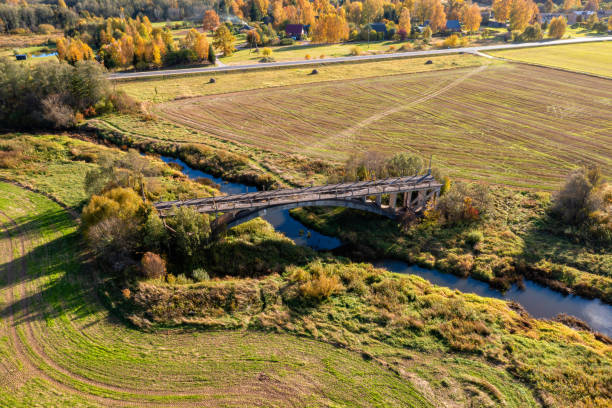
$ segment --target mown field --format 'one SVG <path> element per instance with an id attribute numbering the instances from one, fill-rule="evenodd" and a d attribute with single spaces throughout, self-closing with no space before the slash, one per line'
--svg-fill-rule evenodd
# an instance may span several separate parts
<path id="1" fill-rule="evenodd" d="M 472 55 L 450 55 L 428 58 L 411 58 L 372 62 L 338 64 L 301 68 L 290 68 L 235 72 L 219 72 L 212 75 L 190 75 L 179 77 L 127 80 L 117 82 L 117 88 L 125 91 L 130 95 L 141 100 L 149 102 L 162 102 L 180 98 L 217 94 L 264 88 L 350 79 L 419 72 L 478 65 L 491 62 L 483 58 Z M 319 74 L 311 75 L 313 68 L 317 68 Z M 216 83 L 209 83 L 211 76 L 215 77 Z M 427 60 L 432 60 L 432 64 L 426 64 Z"/>
<path id="2" fill-rule="evenodd" d="M 554 189 L 571 169 L 581 164 L 599 164 L 606 175 L 612 174 L 612 83 L 603 79 L 531 66 L 508 64 L 493 64 L 488 66 L 320 83 L 297 86 L 274 87 L 254 92 L 239 92 L 175 100 L 157 105 L 155 109 L 162 117 L 201 131 L 204 144 L 208 136 L 282 153 L 296 153 L 331 161 L 343 161 L 353 152 L 372 150 L 384 152 L 410 151 L 427 158 L 432 154 L 436 164 L 454 177 L 491 182 L 520 187 Z M 138 83 L 127 83 L 128 91 Z"/>
<path id="3" fill-rule="evenodd" d="M 548 47 L 544 47 L 504 50 L 490 52 L 491 55 L 517 61 L 565 69 L 573 71 L 589 73 L 608 77 L 612 77 L 612 41 L 605 42 L 562 45 Z"/>

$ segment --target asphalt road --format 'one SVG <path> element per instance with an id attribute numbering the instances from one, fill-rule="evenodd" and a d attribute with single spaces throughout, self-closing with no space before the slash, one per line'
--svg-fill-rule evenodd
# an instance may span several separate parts
<path id="1" fill-rule="evenodd" d="M 294 67 L 335 63 L 357 61 L 382 60 L 400 58 L 406 58 L 416 56 L 430 56 L 461 53 L 470 53 L 477 54 L 484 51 L 544 46 L 579 43 L 607 41 L 612 41 L 612 36 L 605 36 L 601 37 L 589 37 L 561 40 L 551 40 L 536 42 L 504 44 L 446 49 L 407 52 L 383 54 L 341 57 L 307 60 L 239 65 L 231 65 L 211 67 L 191 68 L 137 72 L 114 73 L 109 75 L 109 79 L 127 79 L 204 73 L 210 73 L 241 70 L 246 70 L 263 69 L 271 67 Z"/>

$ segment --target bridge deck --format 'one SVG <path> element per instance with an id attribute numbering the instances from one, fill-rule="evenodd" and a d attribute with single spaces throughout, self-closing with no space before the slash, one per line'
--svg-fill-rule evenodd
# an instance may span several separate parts
<path id="1" fill-rule="evenodd" d="M 180 201 L 159 202 L 155 204 L 156 209 L 161 212 L 170 210 L 174 207 L 189 206 L 196 207 L 200 213 L 209 213 L 253 209 L 293 203 L 332 199 L 353 199 L 376 195 L 394 193 L 403 193 L 433 189 L 439 189 L 441 185 L 430 175 L 382 179 L 381 180 L 354 182 L 294 189 L 288 189 L 265 191 L 215 197 L 200 198 Z"/>

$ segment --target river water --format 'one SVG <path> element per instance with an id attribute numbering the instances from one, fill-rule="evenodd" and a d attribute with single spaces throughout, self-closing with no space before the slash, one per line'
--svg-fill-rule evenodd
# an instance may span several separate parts
<path id="1" fill-rule="evenodd" d="M 574 316 L 586 322 L 590 327 L 612 337 L 612 306 L 608 305 L 597 299 L 593 300 L 573 295 L 567 296 L 531 281 L 524 281 L 524 289 L 520 289 L 516 285 L 504 293 L 490 287 L 487 283 L 471 278 L 462 278 L 435 270 L 422 268 L 396 260 L 380 260 L 372 263 L 376 266 L 397 273 L 418 275 L 434 284 L 454 289 L 467 293 L 472 293 L 482 296 L 515 301 L 520 304 L 533 316 L 537 318 L 552 318 L 558 314 L 563 313 Z M 309 246 L 316 250 L 331 250 L 341 245 L 341 241 L 334 237 L 326 236 L 308 228 L 290 216 L 288 209 L 269 213 L 263 218 L 279 231 L 299 245 Z M 229 194 L 236 194 L 256 191 L 255 187 L 237 183 L 227 182 L 222 179 L 192 168 L 179 159 L 161 156 L 162 160 L 167 163 L 175 163 L 180 165 L 184 174 L 193 179 L 201 177 L 206 178 L 220 185 L 220 191 Z"/>

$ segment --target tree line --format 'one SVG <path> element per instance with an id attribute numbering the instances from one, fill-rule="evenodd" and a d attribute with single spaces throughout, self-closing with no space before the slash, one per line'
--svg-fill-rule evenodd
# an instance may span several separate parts
<path id="1" fill-rule="evenodd" d="M 82 60 L 91 60 L 96 57 L 92 49 L 98 49 L 98 58 L 108 68 L 129 67 L 133 66 L 140 69 L 200 61 L 206 61 L 212 51 L 205 34 L 200 33 L 194 29 L 189 30 L 177 45 L 170 31 L 166 28 L 153 27 L 147 16 L 140 18 L 112 18 L 104 19 L 98 18 L 82 19 L 73 30 L 69 31 L 69 36 L 57 41 L 58 59 L 73 63 Z"/>
<path id="2" fill-rule="evenodd" d="M 125 111 L 134 111 L 138 109 L 137 104 L 124 94 L 112 91 L 109 83 L 104 74 L 104 69 L 100 64 L 90 61 L 80 61 L 72 65 L 64 63 L 50 62 L 38 64 L 23 64 L 4 58 L 0 62 L 0 122 L 4 128 L 22 129 L 41 128 L 69 128 L 75 125 L 85 117 L 114 110 Z"/>

